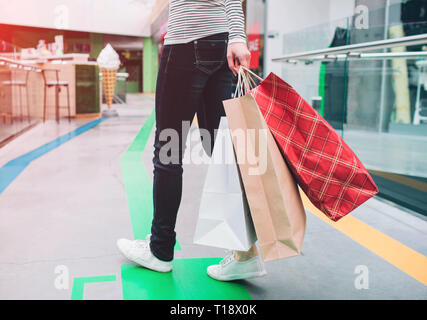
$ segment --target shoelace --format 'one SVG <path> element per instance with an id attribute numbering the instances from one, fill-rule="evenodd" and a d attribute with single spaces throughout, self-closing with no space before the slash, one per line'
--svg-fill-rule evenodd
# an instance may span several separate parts
<path id="1" fill-rule="evenodd" d="M 234 260 L 234 252 L 229 250 L 225 252 L 227 253 L 226 254 L 220 263 L 221 266 L 225 266 L 230 263 L 230 262 Z"/>
<path id="2" fill-rule="evenodd" d="M 135 243 L 134 241 L 135 246 L 136 246 L 140 248 L 147 248 L 149 246 L 149 242 L 145 240 L 135 240 Z"/>
<path id="3" fill-rule="evenodd" d="M 130 248 L 130 252 L 133 254 L 138 255 L 140 249 L 145 249 L 149 247 L 149 242 L 144 240 L 136 240 L 133 242 L 133 246 Z"/>

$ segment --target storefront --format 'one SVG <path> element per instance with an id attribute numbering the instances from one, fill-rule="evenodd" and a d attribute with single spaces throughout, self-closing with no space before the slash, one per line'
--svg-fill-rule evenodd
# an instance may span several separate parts
<path id="1" fill-rule="evenodd" d="M 42 119 L 56 118 L 56 104 L 60 106 L 59 117 L 71 115 L 71 117 L 95 117 L 100 115 L 102 101 L 102 86 L 100 80 L 100 71 L 96 63 L 96 59 L 103 48 L 109 43 L 115 48 L 120 57 L 121 64 L 118 70 L 119 74 L 115 92 L 116 100 L 120 102 L 126 102 L 126 93 L 133 92 L 143 92 L 143 49 L 144 39 L 139 37 L 34 27 L 0 24 L 0 58 L 6 58 L 0 62 L 1 73 L 0 94 L 0 143 L 20 133 Z M 68 84 L 59 88 L 58 103 L 56 103 L 55 88 L 46 86 L 46 81 L 57 81 L 61 81 Z M 54 72 L 41 71 L 46 69 L 53 69 L 58 70 L 58 80 Z M 26 68 L 25 63 L 36 68 Z"/>

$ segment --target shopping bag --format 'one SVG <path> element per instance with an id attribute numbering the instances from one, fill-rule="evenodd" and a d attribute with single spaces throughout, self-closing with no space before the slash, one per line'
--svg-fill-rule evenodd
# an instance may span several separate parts
<path id="1" fill-rule="evenodd" d="M 328 122 L 321 117 L 288 83 L 272 73 L 249 93 L 253 95 L 267 124 L 277 141 L 298 183 L 312 203 L 333 221 L 337 221 L 378 193 L 378 188 L 364 166 L 355 154 Z M 252 81 L 247 81 L 249 87 Z"/>
<path id="2" fill-rule="evenodd" d="M 239 171 L 236 162 L 235 156 L 226 118 L 222 117 L 220 122 L 219 129 L 216 137 L 213 151 L 203 189 L 199 213 L 194 238 L 194 243 L 233 250 L 248 251 L 256 241 L 256 236 L 247 201 L 241 182 Z"/>
<path id="3" fill-rule="evenodd" d="M 232 135 L 237 160 L 255 228 L 262 257 L 264 261 L 268 261 L 300 255 L 305 232 L 306 218 L 304 209 L 296 183 L 284 160 L 278 147 L 260 112 L 255 100 L 250 94 L 223 102 Z M 245 139 L 240 139 L 243 134 Z"/>

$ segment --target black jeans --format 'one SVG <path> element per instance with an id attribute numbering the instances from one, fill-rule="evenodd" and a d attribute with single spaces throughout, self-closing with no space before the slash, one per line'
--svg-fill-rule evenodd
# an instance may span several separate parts
<path id="1" fill-rule="evenodd" d="M 166 45 L 163 50 L 160 63 L 156 91 L 156 131 L 155 135 L 153 199 L 154 203 L 154 213 L 151 232 L 151 251 L 159 260 L 168 261 L 173 260 L 176 235 L 175 230 L 176 219 L 182 196 L 182 177 L 183 173 L 182 162 L 188 130 L 183 129 L 183 121 L 191 123 L 196 113 L 200 128 L 209 130 L 211 141 L 202 145 L 210 156 L 214 141 L 214 131 L 218 128 L 221 116 L 225 115 L 222 101 L 231 98 L 232 84 L 232 73 L 229 69 L 226 57 L 228 42 L 228 33 L 222 33 L 196 40 L 186 44 Z M 161 133 L 173 129 L 179 139 L 179 143 L 171 146 L 170 139 L 162 138 Z M 172 161 L 164 161 L 162 154 L 171 155 Z"/>

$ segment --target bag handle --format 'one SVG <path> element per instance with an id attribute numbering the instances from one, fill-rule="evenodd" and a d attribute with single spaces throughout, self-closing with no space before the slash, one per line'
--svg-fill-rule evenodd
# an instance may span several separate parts
<path id="1" fill-rule="evenodd" d="M 252 79 L 253 80 L 253 78 L 251 76 L 251 75 L 260 81 L 261 81 L 265 80 L 263 79 L 255 73 L 248 68 L 241 66 L 240 68 L 247 72 L 248 73 L 248 77 Z"/>
<path id="2" fill-rule="evenodd" d="M 242 66 L 240 66 L 238 73 L 238 80 L 234 97 L 240 97 L 246 95 L 248 91 L 254 89 L 257 85 L 253 77 L 261 81 L 263 81 L 263 79 L 247 68 Z"/>

